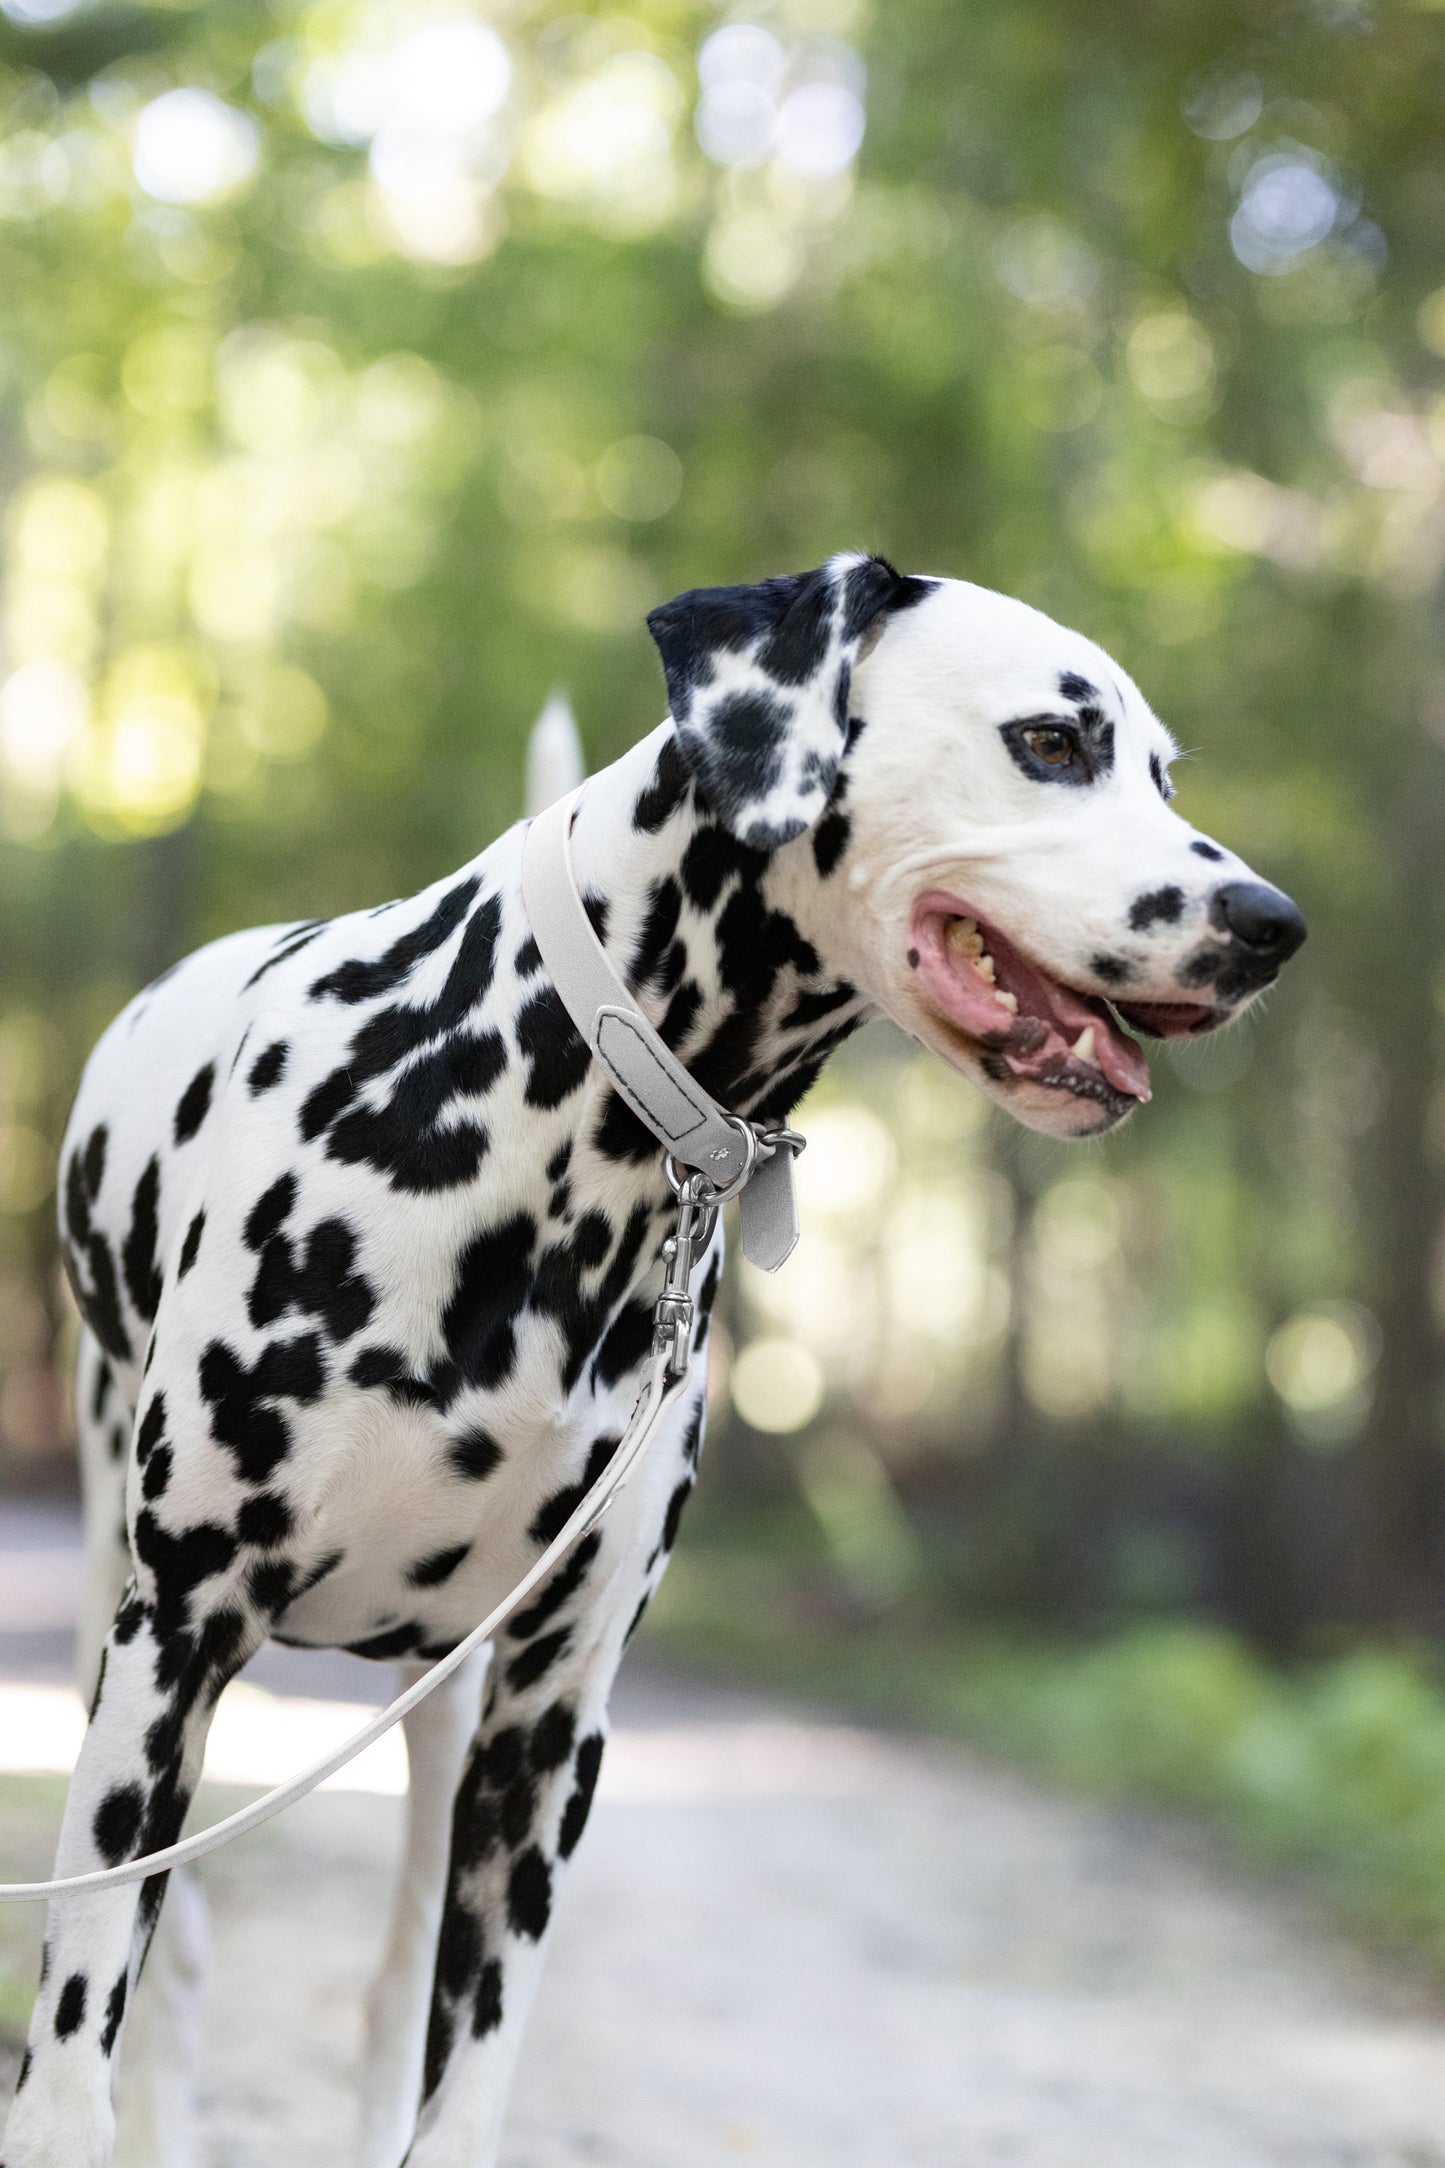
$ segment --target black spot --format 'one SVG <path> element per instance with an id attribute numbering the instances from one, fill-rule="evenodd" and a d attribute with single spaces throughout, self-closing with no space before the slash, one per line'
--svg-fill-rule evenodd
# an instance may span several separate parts
<path id="1" fill-rule="evenodd" d="M 1149 755 L 1149 767 L 1151 778 L 1161 797 L 1168 803 L 1172 793 L 1162 758 L 1156 750 Z"/>
<path id="2" fill-rule="evenodd" d="M 1097 702 L 1100 696 L 1098 688 L 1080 674 L 1072 672 L 1063 672 L 1059 679 L 1059 691 L 1064 698 L 1076 704 Z"/>
<path id="3" fill-rule="evenodd" d="M 173 1458 L 170 1446 L 162 1445 L 155 1450 L 144 1470 L 142 1482 L 142 1495 L 150 1502 L 160 1498 L 168 1487 L 172 1471 Z"/>
<path id="4" fill-rule="evenodd" d="M 476 874 L 465 877 L 443 895 L 425 921 L 395 941 L 379 959 L 346 961 L 313 983 L 309 991 L 311 999 L 331 998 L 353 1005 L 391 991 L 409 976 L 418 963 L 441 947 L 461 922 L 480 886 L 481 876 Z"/>
<path id="5" fill-rule="evenodd" d="M 660 1023 L 659 1034 L 667 1045 L 677 1050 L 690 1033 L 703 1005 L 701 990 L 695 982 L 689 981 L 677 988 Z"/>
<path id="6" fill-rule="evenodd" d="M 414 1652 L 423 1638 L 422 1630 L 416 1622 L 408 1622 L 358 1641 L 345 1644 L 348 1653 L 373 1661 L 391 1661 Z"/>
<path id="7" fill-rule="evenodd" d="M 538 1631 L 580 1587 L 601 1546 L 601 1534 L 594 1531 L 582 1540 L 570 1556 L 545 1583 L 541 1592 L 527 1608 L 515 1614 L 505 1630 L 510 1640 L 525 1641 Z"/>
<path id="8" fill-rule="evenodd" d="M 186 1143 L 197 1133 L 209 1110 L 214 1082 L 214 1065 L 208 1062 L 195 1075 L 187 1086 L 176 1107 L 174 1119 L 174 1136 L 177 1146 Z"/>
<path id="9" fill-rule="evenodd" d="M 915 947 L 910 947 L 907 953 L 907 960 L 910 967 L 916 969 L 920 963 L 920 951 Z"/>
<path id="10" fill-rule="evenodd" d="M 329 1130 L 327 1152 L 346 1163 L 370 1162 L 398 1188 L 421 1195 L 469 1180 L 489 1146 L 487 1131 L 470 1121 L 438 1129 L 438 1119 L 454 1097 L 484 1093 L 506 1066 L 506 1049 L 495 1031 L 472 1036 L 460 1026 L 491 985 L 501 916 L 500 898 L 492 895 L 477 907 L 467 925 L 440 995 L 423 1006 L 394 1005 L 375 1014 L 355 1033 L 346 1060 L 310 1092 L 300 1111 L 300 1133 L 309 1141 Z M 402 1065 L 390 1102 L 379 1108 L 353 1106 L 361 1087 Z"/>
<path id="11" fill-rule="evenodd" d="M 1222 862 L 1226 854 L 1219 848 L 1204 839 L 1195 839 L 1189 845 L 1191 852 L 1211 862 Z"/>
<path id="12" fill-rule="evenodd" d="M 670 737 L 664 742 L 653 776 L 636 803 L 633 815 L 634 828 L 645 833 L 657 833 L 685 799 L 690 780 L 685 762 L 675 738 Z"/>
<path id="13" fill-rule="evenodd" d="M 537 1239 L 537 1225 L 528 1213 L 518 1213 L 503 1223 L 483 1231 L 468 1244 L 458 1260 L 452 1293 L 442 1320 L 449 1361 L 457 1381 L 490 1389 L 502 1383 L 511 1371 L 515 1350 L 515 1320 L 527 1297 L 531 1263 Z"/>
<path id="14" fill-rule="evenodd" d="M 561 1382 L 565 1393 L 573 1388 L 606 1320 L 614 1312 L 624 1289 L 631 1283 L 651 1221 L 646 1204 L 635 1207 L 618 1240 L 611 1264 L 596 1287 L 589 1292 L 583 1283 L 585 1273 L 601 1261 L 612 1236 L 602 1215 L 590 1211 L 578 1221 L 571 1237 L 551 1243 L 537 1259 L 530 1299 L 534 1311 L 557 1319 L 567 1342 Z"/>
<path id="15" fill-rule="evenodd" d="M 397 1403 L 404 1405 L 440 1405 L 440 1397 L 429 1381 L 413 1374 L 402 1351 L 389 1345 L 376 1345 L 363 1349 L 354 1359 L 347 1374 L 352 1382 L 365 1389 L 386 1388 Z"/>
<path id="16" fill-rule="evenodd" d="M 436 1976 L 439 1986 L 453 2000 L 460 1998 L 472 1981 L 482 1954 L 482 1938 L 480 1926 L 473 1914 L 461 1904 L 451 1901 L 447 1907 L 437 1946 Z"/>
<path id="17" fill-rule="evenodd" d="M 308 1405 L 320 1397 L 326 1381 L 326 1368 L 318 1335 L 308 1334 L 287 1342 L 272 1341 L 249 1368 L 226 1343 L 214 1339 L 203 1352 L 198 1371 L 201 1392 L 212 1408 L 211 1431 L 216 1440 L 232 1449 L 240 1475 L 248 1482 L 263 1483 L 290 1451 L 291 1439 L 287 1420 L 270 1402 L 287 1397 Z"/>
<path id="18" fill-rule="evenodd" d="M 847 814 L 839 811 L 829 811 L 818 823 L 813 833 L 812 846 L 816 868 L 821 877 L 826 878 L 833 872 L 851 837 L 851 820 Z"/>
<path id="19" fill-rule="evenodd" d="M 1199 988 L 1221 980 L 1226 960 L 1225 952 L 1213 943 L 1207 943 L 1198 949 L 1177 968 L 1176 977 L 1181 985 L 1191 988 Z"/>
<path id="20" fill-rule="evenodd" d="M 582 896 L 583 909 L 599 941 L 605 945 L 610 917 L 610 906 L 607 898 L 599 893 L 589 891 Z"/>
<path id="21" fill-rule="evenodd" d="M 639 988 L 649 983 L 660 970 L 663 960 L 676 935 L 683 901 L 681 888 L 675 879 L 668 877 L 653 885 L 644 922 L 627 976 L 633 986 Z"/>
<path id="22" fill-rule="evenodd" d="M 514 972 L 519 979 L 525 979 L 537 973 L 542 967 L 541 955 L 534 936 L 529 934 L 524 940 L 518 950 L 514 961 Z"/>
<path id="23" fill-rule="evenodd" d="M 488 1433 L 479 1427 L 472 1427 L 451 1442 L 447 1454 L 448 1463 L 453 1472 L 469 1480 L 478 1481 L 487 1478 L 503 1460 L 502 1449 Z"/>
<path id="24" fill-rule="evenodd" d="M 380 1107 L 363 1106 L 340 1114 L 331 1127 L 327 1154 L 347 1165 L 368 1164 L 389 1177 L 393 1189 L 421 1196 L 460 1186 L 472 1179 L 491 1145 L 487 1128 L 469 1118 L 442 1126 L 439 1118 L 457 1096 L 482 1097 L 506 1068 L 506 1049 L 497 1031 L 453 1035 L 399 1073 L 390 1100 Z"/>
<path id="25" fill-rule="evenodd" d="M 237 1518 L 237 1533 L 244 1543 L 262 1549 L 275 1548 L 290 1535 L 294 1524 L 292 1511 L 286 1500 L 275 1492 L 261 1491 L 246 1499 L 240 1507 Z"/>
<path id="26" fill-rule="evenodd" d="M 138 1425 L 135 1436 L 135 1456 L 139 1465 L 144 1466 L 165 1431 L 166 1406 L 164 1393 L 158 1391 L 152 1396 Z"/>
<path id="27" fill-rule="evenodd" d="M 255 1607 L 267 1618 L 276 1618 L 291 1604 L 296 1594 L 294 1569 L 281 1559 L 256 1562 L 248 1572 L 246 1584 L 248 1593 Z"/>
<path id="28" fill-rule="evenodd" d="M 507 1671 L 508 1686 L 520 1693 L 535 1684 L 567 1650 L 573 1637 L 571 1628 L 564 1628 L 531 1642 L 512 1662 Z"/>
<path id="29" fill-rule="evenodd" d="M 662 1550 L 669 1554 L 675 1545 L 680 1526 L 683 1512 L 694 1485 L 694 1480 L 690 1477 L 677 1485 L 670 1500 L 665 1519 L 662 1537 Z"/>
<path id="30" fill-rule="evenodd" d="M 528 1531 L 531 1541 L 543 1547 L 550 1544 L 561 1531 L 610 1462 L 621 1441 L 619 1434 L 606 1434 L 593 1441 L 585 1468 L 579 1481 L 555 1493 L 536 1513 Z"/>
<path id="31" fill-rule="evenodd" d="M 548 1709 L 533 1728 L 528 1750 L 531 1766 L 539 1773 L 546 1773 L 562 1766 L 571 1753 L 575 1738 L 575 1715 L 564 1703 L 555 1703 Z"/>
<path id="32" fill-rule="evenodd" d="M 407 1569 L 406 1579 L 413 1587 L 433 1587 L 441 1585 L 460 1567 L 470 1551 L 470 1542 L 438 1551 L 419 1560 Z"/>
<path id="33" fill-rule="evenodd" d="M 134 1783 L 111 1788 L 100 1802 L 93 1819 L 92 1832 L 97 1850 L 107 1865 L 116 1865 L 130 1855 L 140 1828 L 146 1798 L 140 1786 Z"/>
<path id="34" fill-rule="evenodd" d="M 247 1082 L 251 1096 L 258 1096 L 272 1088 L 284 1074 L 289 1056 L 288 1043 L 279 1040 L 272 1043 L 256 1058 L 249 1071 Z"/>
<path id="35" fill-rule="evenodd" d="M 241 991 L 248 991 L 271 970 L 285 963 L 319 937 L 326 929 L 326 922 L 303 922 L 287 931 L 278 942 L 273 953 L 251 974 Z"/>
<path id="36" fill-rule="evenodd" d="M 786 1030 L 813 1025 L 856 998 L 856 988 L 845 981 L 818 991 L 801 992 L 781 1020 L 781 1028 Z"/>
<path id="37" fill-rule="evenodd" d="M 1133 931 L 1145 932 L 1156 923 L 1176 924 L 1182 915 L 1185 900 L 1183 890 L 1173 884 L 1142 894 L 1133 902 L 1128 915 L 1128 923 Z"/>
<path id="38" fill-rule="evenodd" d="M 529 1774 L 522 1774 L 508 1786 L 500 1801 L 499 1824 L 503 1842 L 510 1850 L 519 1847 L 531 1829 L 537 1810 L 537 1788 Z"/>
<path id="39" fill-rule="evenodd" d="M 659 1158 L 661 1148 L 652 1133 L 614 1091 L 604 1093 L 601 1111 L 595 1127 L 592 1141 L 603 1158 L 633 1165 L 640 1165 Z"/>
<path id="40" fill-rule="evenodd" d="M 636 1297 L 624 1306 L 603 1338 L 594 1360 L 592 1375 L 604 1387 L 612 1387 L 644 1360 L 651 1342 L 652 1328 L 652 1303 L 645 1297 Z"/>
<path id="41" fill-rule="evenodd" d="M 1108 984 L 1115 985 L 1126 983 L 1133 975 L 1133 966 L 1125 959 L 1101 952 L 1091 957 L 1088 968 L 1093 975 Z"/>
<path id="42" fill-rule="evenodd" d="M 696 829 L 684 854 L 681 869 L 682 881 L 689 900 L 700 909 L 709 910 L 715 905 L 728 878 L 735 873 L 745 879 L 754 879 L 760 876 L 766 865 L 765 856 L 739 841 L 720 826 L 707 824 Z"/>
<path id="43" fill-rule="evenodd" d="M 529 1846 L 513 1864 L 508 1882 L 507 1897 L 508 1920 L 514 1932 L 534 1941 L 540 1940 L 548 1925 L 551 1907 L 551 1871 L 541 1851 L 535 1846 Z"/>
<path id="44" fill-rule="evenodd" d="M 299 1263 L 290 1240 L 276 1232 L 266 1240 L 248 1297 L 248 1314 L 253 1325 L 264 1328 L 293 1308 L 321 1319 L 333 1343 L 342 1343 L 364 1327 L 376 1306 L 371 1284 L 354 1269 L 357 1240 L 349 1225 L 338 1219 L 327 1219 L 311 1230 Z"/>
<path id="45" fill-rule="evenodd" d="M 87 2000 L 87 1979 L 83 1973 L 77 1972 L 70 1975 L 64 1983 L 56 2006 L 54 2029 L 57 2039 L 66 2040 L 79 2030 L 85 2019 Z"/>
<path id="46" fill-rule="evenodd" d="M 133 1196 L 131 1222 L 122 1255 L 126 1285 L 137 1313 L 148 1324 L 154 1318 L 161 1294 L 161 1275 L 156 1262 L 160 1176 L 159 1160 L 153 1155 L 140 1177 Z"/>
<path id="47" fill-rule="evenodd" d="M 434 1998 L 430 2014 L 424 2061 L 424 2099 L 430 2099 L 440 2083 L 450 2057 L 454 2034 L 453 2020 L 440 1998 Z"/>
<path id="48" fill-rule="evenodd" d="M 324 1132 L 356 1095 L 356 1083 L 350 1068 L 342 1068 L 321 1081 L 308 1095 L 301 1108 L 300 1125 L 303 1138 L 310 1141 Z"/>
<path id="49" fill-rule="evenodd" d="M 197 1212 L 187 1228 L 179 1257 L 177 1278 L 184 1278 L 194 1265 L 198 1254 L 205 1224 L 205 1212 L 203 1208 Z"/>
<path id="50" fill-rule="evenodd" d="M 580 1840 L 589 1817 L 602 1763 L 605 1741 L 602 1733 L 593 1733 L 584 1738 L 577 1752 L 574 1776 L 574 1788 L 563 1814 L 558 1844 L 559 1856 L 564 1859 L 570 1858 Z"/>
<path id="51" fill-rule="evenodd" d="M 91 1202 L 95 1202 L 103 1180 L 108 1144 L 108 1131 L 106 1125 L 100 1123 L 92 1132 L 84 1148 L 82 1171 L 85 1188 Z"/>
<path id="52" fill-rule="evenodd" d="M 108 2058 L 112 2055 L 118 2037 L 126 2006 L 128 1987 L 128 1975 L 123 1971 L 115 1980 L 107 2001 L 106 2014 L 100 2038 L 101 2053 Z"/>
<path id="53" fill-rule="evenodd" d="M 545 1109 L 556 1108 L 584 1083 L 590 1067 L 592 1055 L 555 989 L 549 985 L 528 1002 L 517 1018 L 517 1044 L 530 1069 L 524 1096 L 527 1105 Z"/>
<path id="54" fill-rule="evenodd" d="M 503 2014 L 503 1976 L 501 1964 L 496 1960 L 488 1960 L 483 1966 L 478 1977 L 472 2017 L 472 2032 L 474 2037 L 481 2038 L 500 2027 Z"/>
<path id="55" fill-rule="evenodd" d="M 254 1204 L 244 1225 L 244 1238 L 248 1247 L 259 1252 L 273 1234 L 283 1226 L 294 1208 L 297 1191 L 296 1175 L 288 1172 L 275 1180 Z"/>
<path id="56" fill-rule="evenodd" d="M 545 1172 L 547 1181 L 554 1185 L 561 1181 L 569 1166 L 572 1152 L 572 1141 L 569 1137 L 563 1142 L 548 1162 Z"/>
<path id="57" fill-rule="evenodd" d="M 691 747 L 710 804 L 725 823 L 737 822 L 752 802 L 766 797 L 780 779 L 791 711 L 785 703 L 763 691 L 726 694 L 713 711 L 705 734 L 698 734 Z"/>
<path id="58" fill-rule="evenodd" d="M 108 1138 L 104 1124 L 95 1127 L 82 1151 L 72 1155 L 65 1172 L 66 1263 L 79 1308 L 105 1351 L 118 1360 L 130 1360 L 133 1352 L 122 1316 L 115 1262 L 107 1241 L 90 1216 L 104 1175 Z"/>

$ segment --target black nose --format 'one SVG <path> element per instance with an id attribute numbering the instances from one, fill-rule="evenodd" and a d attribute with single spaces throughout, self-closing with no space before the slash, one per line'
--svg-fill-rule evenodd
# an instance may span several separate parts
<path id="1" fill-rule="evenodd" d="M 1258 882 L 1235 882 L 1221 886 L 1211 898 L 1210 915 L 1212 922 L 1242 945 L 1277 968 L 1293 955 L 1304 941 L 1307 929 L 1302 915 L 1290 898 L 1271 886 Z"/>

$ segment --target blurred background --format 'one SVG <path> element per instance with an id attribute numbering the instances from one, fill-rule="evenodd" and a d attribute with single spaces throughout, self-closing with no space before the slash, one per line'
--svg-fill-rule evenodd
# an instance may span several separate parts
<path id="1" fill-rule="evenodd" d="M 74 1492 L 67 1373 L 72 1325 L 52 1232 L 54 1154 L 81 1061 L 133 990 L 194 945 L 245 923 L 332 914 L 418 888 L 472 854 L 520 811 L 526 733 L 551 687 L 570 691 L 593 767 L 655 725 L 666 705 L 643 615 L 681 588 L 802 569 L 853 545 L 1020 594 L 1114 650 L 1185 746 L 1180 806 L 1301 901 L 1312 937 L 1277 993 L 1235 1033 L 1155 1059 L 1155 1103 L 1120 1136 L 1072 1149 L 1023 1134 L 881 1030 L 849 1050 L 805 1109 L 804 1244 L 775 1282 L 743 1272 L 727 1294 L 706 1479 L 654 1626 L 659 1645 L 955 1720 L 1088 1775 L 1281 1815 L 1329 1758 L 1361 1829 L 1360 1784 L 1397 1752 L 1388 1810 L 1416 1850 L 1378 1871 L 1445 1938 L 1441 1827 L 1445 1721 L 1432 1650 L 1445 1622 L 1442 843 L 1445 832 L 1445 12 L 1428 0 L 738 0 L 638 0 L 615 11 L 504 0 L 237 0 L 227 6 L 0 0 L 0 1486 L 12 1501 Z"/>

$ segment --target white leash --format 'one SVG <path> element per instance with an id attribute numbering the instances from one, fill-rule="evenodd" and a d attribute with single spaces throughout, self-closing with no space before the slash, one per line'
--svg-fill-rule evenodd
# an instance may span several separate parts
<path id="1" fill-rule="evenodd" d="M 770 1270 L 782 1262 L 798 1238 L 791 1163 L 803 1140 L 785 1129 L 763 1134 L 718 1106 L 692 1079 L 651 1027 L 614 971 L 584 912 L 573 878 L 567 839 L 579 790 L 531 823 L 524 849 L 522 892 L 540 952 L 570 1015 L 628 1104 L 668 1148 L 666 1173 L 678 1200 L 677 1230 L 664 1246 L 665 1284 L 654 1308 L 654 1337 L 634 1415 L 609 1463 L 560 1531 L 513 1590 L 446 1656 L 328 1756 L 234 1814 L 169 1847 L 117 1866 L 38 1883 L 0 1884 L 0 1904 L 33 1901 L 133 1884 L 197 1860 L 276 1817 L 362 1753 L 446 1681 L 496 1632 L 604 1516 L 690 1384 L 693 1307 L 689 1283 L 694 1261 L 710 1241 L 717 1211 L 732 1196 L 742 1198 L 744 1252 Z M 709 1161 L 722 1181 L 698 1166 Z"/>

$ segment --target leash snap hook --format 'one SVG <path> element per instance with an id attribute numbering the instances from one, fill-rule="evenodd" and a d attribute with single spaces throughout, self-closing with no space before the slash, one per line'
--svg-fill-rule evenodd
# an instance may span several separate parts
<path id="1" fill-rule="evenodd" d="M 677 1193 L 678 1213 L 675 1231 L 663 1245 L 664 1285 L 654 1307 L 653 1354 L 666 1356 L 669 1378 L 680 1378 L 687 1369 L 695 1308 L 690 1291 L 690 1278 L 697 1253 L 706 1247 L 711 1238 L 722 1193 L 716 1191 L 706 1175 L 699 1172 L 674 1179 L 672 1159 L 668 1161 L 668 1178 Z"/>

